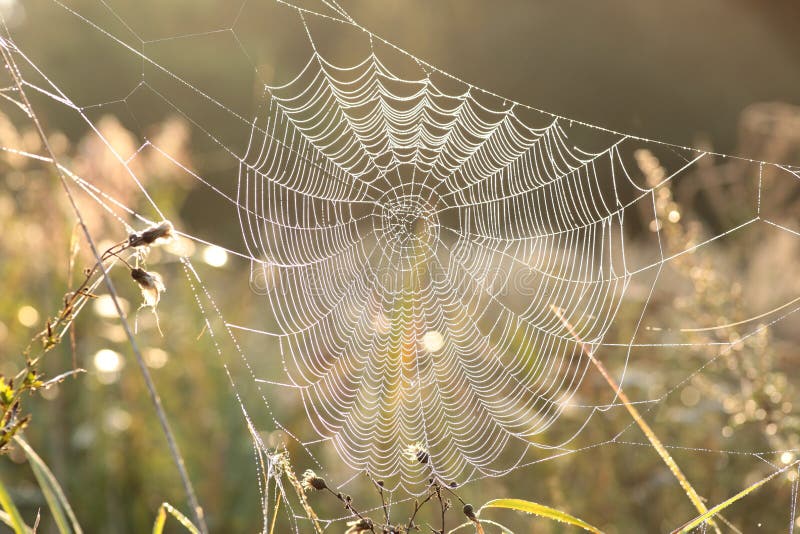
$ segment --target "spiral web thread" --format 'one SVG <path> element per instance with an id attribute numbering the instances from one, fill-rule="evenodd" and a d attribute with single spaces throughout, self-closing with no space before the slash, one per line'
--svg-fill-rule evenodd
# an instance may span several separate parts
<path id="1" fill-rule="evenodd" d="M 194 122 L 239 163 L 235 194 L 227 194 L 197 175 L 193 177 L 236 207 L 244 245 L 227 251 L 251 264 L 251 286 L 267 306 L 273 329 L 227 322 L 189 257 L 181 259 L 207 324 L 222 321 L 213 338 L 223 359 L 222 339 L 228 337 L 251 373 L 267 412 L 285 389 L 299 395 L 317 437 L 305 439 L 273 417 L 274 426 L 306 448 L 329 444 L 356 473 L 366 471 L 414 493 L 431 477 L 462 483 L 512 471 L 539 461 L 575 452 L 568 442 L 550 443 L 545 434 L 568 406 L 583 408 L 586 413 L 573 438 L 602 406 L 570 404 L 590 366 L 581 342 L 600 355 L 605 347 L 635 348 L 637 332 L 621 342 L 605 340 L 632 280 L 642 277 L 651 288 L 640 311 L 642 317 L 664 263 L 752 225 L 763 222 L 797 237 L 796 231 L 761 215 L 761 177 L 764 167 L 800 179 L 797 168 L 740 158 L 754 184 L 754 216 L 670 257 L 660 249 L 660 228 L 653 233 L 660 253 L 652 261 L 628 258 L 623 223 L 630 210 L 653 210 L 660 187 L 713 153 L 622 134 L 515 103 L 450 76 L 357 25 L 334 1 L 328 14 L 288 4 L 301 17 L 313 17 L 358 28 L 374 40 L 413 59 L 420 68 L 417 78 L 394 74 L 374 49 L 359 64 L 335 66 L 318 49 L 303 19 L 314 52 L 300 74 L 286 85 L 265 86 L 264 98 L 252 122 L 70 8 L 55 3 L 241 122 L 251 131 L 248 147 L 241 155 Z M 96 131 L 85 106 L 77 106 L 9 38 L 2 43 L 32 75 L 23 77 L 27 88 L 74 110 Z M 241 349 L 240 336 L 268 337 L 280 346 L 282 379 L 260 377 L 254 362 L 263 356 Z M 657 184 L 646 184 L 632 169 L 630 153 L 643 146 L 669 154 L 669 173 Z M 73 182 L 126 225 L 131 218 L 145 224 L 156 222 L 116 200 L 99 185 L 70 173 Z M 771 319 L 775 323 L 797 310 L 787 301 Z M 150 198 L 125 159 L 114 153 L 146 198 Z M 241 405 L 257 447 L 266 449 L 255 426 Z M 156 149 L 184 171 L 190 171 L 146 139 L 141 146 Z M 579 149 L 572 137 L 586 141 L 593 149 Z M 425 450 L 427 464 L 408 450 Z M 649 403 L 658 404 L 684 382 Z M 191 121 L 174 100 L 166 102 Z M 145 79 L 137 86 L 158 91 Z M 222 30 L 236 38 L 236 26 Z M 152 200 L 154 212 L 169 219 Z M 183 235 L 208 245 L 201 236 Z M 239 385 L 228 370 L 238 396 Z"/>
<path id="2" fill-rule="evenodd" d="M 301 76 L 286 86 L 271 89 L 263 135 L 256 135 L 240 168 L 239 209 L 249 254 L 271 267 L 281 291 L 267 292 L 270 307 L 278 320 L 284 365 L 291 385 L 301 388 L 312 424 L 351 464 L 385 478 L 400 471 L 404 480 L 420 483 L 429 477 L 428 468 L 403 452 L 418 442 L 428 451 L 434 471 L 445 480 L 468 480 L 475 468 L 489 471 L 511 439 L 530 443 L 555 420 L 581 380 L 588 363 L 551 311 L 551 304 L 565 309 L 587 343 L 598 342 L 613 318 L 629 276 L 624 261 L 619 197 L 602 195 L 596 168 L 617 165 L 616 143 L 600 154 L 587 154 L 571 148 L 557 119 L 540 129 L 528 127 L 515 116 L 513 105 L 491 110 L 466 93 L 448 96 L 427 79 L 409 81 L 396 78 L 373 54 L 354 68 L 338 69 L 315 53 Z M 521 289 L 529 290 L 529 302 L 507 303 L 505 297 Z M 522 265 L 528 280 L 510 280 Z M 509 287 L 516 282 L 527 282 L 527 287 Z"/>

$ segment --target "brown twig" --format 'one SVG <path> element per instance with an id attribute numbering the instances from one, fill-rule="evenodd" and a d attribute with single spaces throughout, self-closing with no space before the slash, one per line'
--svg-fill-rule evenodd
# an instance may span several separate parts
<path id="1" fill-rule="evenodd" d="M 364 521 L 369 521 L 371 524 L 371 520 L 363 515 L 353 506 L 352 502 L 352 498 L 348 495 L 343 495 L 342 493 L 336 492 L 326 486 L 325 489 L 333 495 L 340 501 L 344 504 L 345 508 L 361 520 Z M 370 527 L 370 531 L 374 533 L 375 532 L 374 527 Z"/>
<path id="2" fill-rule="evenodd" d="M 384 512 L 385 525 L 388 526 L 390 525 L 390 519 L 387 502 L 385 497 L 384 490 L 384 485 L 383 481 L 378 481 L 374 480 L 372 476 L 368 473 L 366 473 L 367 476 L 374 485 L 378 489 L 381 500 L 383 512 Z"/>
<path id="3" fill-rule="evenodd" d="M 441 492 L 440 485 L 436 482 L 434 486 L 436 495 L 440 505 L 441 511 L 441 527 L 440 534 L 446 534 L 445 523 L 446 513 L 447 507 L 442 497 Z"/>
<path id="4" fill-rule="evenodd" d="M 408 523 L 407 529 L 409 532 L 414 528 L 416 528 L 414 521 L 420 509 L 428 502 L 434 497 L 435 493 L 431 491 L 425 499 L 421 502 L 415 500 L 415 506 L 414 511 L 411 516 Z"/>

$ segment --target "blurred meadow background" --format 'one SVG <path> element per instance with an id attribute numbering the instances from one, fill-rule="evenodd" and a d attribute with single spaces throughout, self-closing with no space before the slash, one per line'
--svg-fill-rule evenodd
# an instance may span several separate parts
<path id="1" fill-rule="evenodd" d="M 341 5 L 365 27 L 461 79 L 531 106 L 633 135 L 788 165 L 800 165 L 800 3 L 787 1 L 720 0 L 664 3 L 609 0 L 602 2 L 341 0 Z M 220 200 L 191 177 L 191 172 L 217 184 L 236 179 L 237 165 L 223 147 L 242 151 L 250 131 L 51 0 L 1 0 L 0 7 L 14 42 L 83 109 L 100 133 L 119 153 L 131 155 L 131 168 L 158 205 L 180 229 L 233 249 L 242 240 L 237 219 L 214 216 Z M 633 400 L 654 399 L 680 385 L 680 389 L 647 412 L 647 419 L 701 495 L 714 505 L 797 458 L 800 447 L 800 384 L 797 373 L 800 321 L 793 314 L 737 344 L 757 323 L 681 335 L 648 333 L 653 343 L 695 343 L 693 348 L 638 348 L 632 353 L 623 386 Z M 135 533 L 148 531 L 163 500 L 183 508 L 185 497 L 143 382 L 109 298 L 100 288 L 74 324 L 74 351 L 67 339 L 43 358 L 42 369 L 50 378 L 78 366 L 89 371 L 24 399 L 25 410 L 33 415 L 24 435 L 60 481 L 86 532 Z M 231 321 L 258 314 L 261 309 L 248 284 L 249 268 L 216 247 L 180 238 L 167 249 L 153 249 L 147 261 L 163 275 L 167 288 L 158 307 L 159 326 L 148 309 L 135 314 L 142 297 L 123 270 L 112 272 L 130 317 L 138 320 L 137 340 L 160 393 L 212 532 L 257 532 L 261 527 L 261 507 L 253 449 L 240 409 L 177 257 L 188 254 Z M 150 0 L 140 2 L 77 0 L 65 4 L 243 116 L 251 116 L 262 94 L 259 79 L 275 83 L 290 81 L 308 58 L 308 42 L 294 12 L 270 1 Z M 583 450 L 463 487 L 459 495 L 476 506 L 491 498 L 518 497 L 566 510 L 609 532 L 666 532 L 697 515 L 680 487 L 623 409 L 613 409 L 594 417 L 572 444 L 577 449 L 606 440 L 627 428 L 616 444 Z M 13 377 L 25 364 L 22 351 L 93 262 L 52 167 L 12 153 L 0 155 L 0 375 Z M 740 232 L 669 263 L 649 306 L 644 324 L 663 328 L 736 323 L 800 297 L 800 236 L 760 226 L 757 231 Z M 752 167 L 733 160 L 710 158 L 661 190 L 657 210 L 664 250 L 674 253 L 732 228 L 753 206 Z M 66 107 L 38 94 L 32 102 L 61 163 L 130 207 L 148 212 L 143 197 L 86 122 Z M 794 509 L 797 471 L 791 470 L 727 510 L 724 516 L 743 532 L 787 532 Z M 47 507 L 24 456 L 17 446 L 0 459 L 0 476 L 27 519 Z M 800 230 L 800 182 L 765 171 L 761 203 L 788 227 Z M 0 145 L 38 154 L 44 149 L 30 121 L 6 101 L 0 103 Z M 82 212 L 101 249 L 127 237 L 102 209 L 83 198 Z M 626 220 L 629 255 L 653 255 L 653 219 L 645 211 Z M 567 526 L 499 511 L 493 516 L 521 532 L 571 532 Z M 357 45 L 321 23 L 311 28 L 334 56 L 358 58 Z M 609 401 L 608 385 L 591 374 L 577 393 L 586 406 Z M 638 151 L 635 162 L 644 180 L 654 185 L 665 172 L 651 153 Z M 623 306 L 608 337 L 629 340 L 639 315 Z M 309 497 L 322 517 L 344 516 L 340 503 L 315 495 Z M 276 408 L 289 428 L 304 426 L 304 410 L 278 403 Z M 380 505 L 379 496 L 365 483 L 352 493 L 364 509 Z M 281 438 L 263 414 L 253 413 L 258 429 L 272 447 Z M 141 79 L 183 106 L 185 116 L 138 86 Z M 268 358 L 278 350 L 266 337 L 248 348 Z M 145 138 L 164 148 L 185 170 L 152 149 L 136 152 Z M 605 364 L 618 377 L 625 357 L 612 351 Z M 648 287 L 635 281 L 627 298 L 644 301 Z M 289 445 L 298 472 L 315 466 Z M 328 470 L 342 469 L 332 451 L 318 456 Z M 555 442 L 575 427 L 556 424 L 548 432 Z M 39 532 L 57 531 L 45 512 Z M 251 383 L 241 380 L 242 395 L 256 395 Z M 719 341 L 734 347 L 720 357 Z M 239 45 L 225 31 L 234 24 Z M 344 524 L 334 523 L 329 532 L 345 532 Z M 211 130 L 222 146 L 203 133 Z"/>

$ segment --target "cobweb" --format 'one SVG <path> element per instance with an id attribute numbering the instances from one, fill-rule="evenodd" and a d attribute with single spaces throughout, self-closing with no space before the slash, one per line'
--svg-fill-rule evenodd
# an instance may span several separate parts
<path id="1" fill-rule="evenodd" d="M 620 440 L 623 431 L 604 442 L 576 448 L 570 445 L 598 414 L 620 405 L 611 391 L 606 404 L 584 404 L 578 390 L 594 369 L 586 352 L 620 364 L 619 382 L 627 385 L 628 361 L 638 349 L 692 347 L 686 332 L 715 325 L 694 325 L 668 332 L 641 327 L 665 266 L 733 234 L 766 226 L 796 238 L 799 233 L 777 213 L 761 212 L 762 176 L 767 171 L 790 181 L 800 178 L 798 168 L 736 157 L 748 202 L 710 236 L 666 252 L 659 206 L 670 183 L 721 155 L 619 133 L 535 109 L 459 80 L 369 32 L 332 1 L 322 9 L 279 3 L 296 12 L 309 49 L 306 63 L 288 83 L 266 82 L 253 64 L 262 94 L 254 113 L 239 111 L 148 53 L 149 41 L 117 36 L 135 34 L 120 13 L 107 5 L 111 18 L 100 23 L 55 0 L 64 13 L 141 64 L 142 77 L 128 96 L 113 102 L 78 104 L 10 36 L 1 45 L 17 59 L 26 90 L 79 116 L 104 142 L 94 114 L 121 106 L 136 117 L 131 101 L 142 93 L 190 122 L 230 163 L 220 177 L 198 176 L 168 151 L 147 138 L 129 158 L 106 146 L 149 204 L 146 211 L 134 209 L 105 185 L 70 174 L 73 183 L 120 221 L 127 232 L 176 217 L 157 204 L 131 164 L 144 151 L 154 151 L 212 195 L 219 210 L 207 217 L 240 226 L 239 240 L 178 232 L 196 243 L 220 247 L 249 270 L 249 278 L 230 278 L 216 285 L 187 255 L 180 261 L 222 359 L 258 450 L 269 456 L 276 446 L 263 436 L 277 429 L 281 442 L 297 445 L 324 473 L 331 449 L 355 474 L 365 472 L 413 494 L 423 490 L 431 476 L 448 484 L 499 476 L 548 459 Z M 311 21 L 352 30 L 364 44 L 356 59 L 333 61 L 317 41 Z M 789 300 L 741 322 L 748 328 L 740 338 L 720 345 L 716 359 L 798 309 L 796 300 Z M 223 307 L 218 292 L 233 286 L 249 286 L 249 315 Z M 653 221 L 647 232 L 650 254 L 629 245 L 626 219 Z M 225 35 L 248 65 L 249 51 L 237 32 L 239 16 L 230 27 L 169 40 Z M 663 173 L 644 177 L 638 168 L 643 148 L 657 155 Z M 656 407 L 714 360 L 668 390 L 642 402 L 645 410 Z M 227 137 L 207 126 L 211 114 L 227 118 L 238 133 Z M 288 426 L 290 406 L 302 406 L 307 424 Z M 629 324 L 613 328 L 623 312 Z M 2 93 L 15 103 L 13 89 Z M 342 488 L 352 479 L 333 481 Z"/>
<path id="2" fill-rule="evenodd" d="M 445 480 L 467 481 L 476 472 L 495 473 L 493 466 L 512 440 L 537 445 L 537 436 L 555 422 L 584 376 L 588 362 L 552 313 L 552 304 L 562 308 L 586 343 L 599 342 L 613 318 L 629 277 L 620 231 L 622 202 L 614 192 L 603 194 L 597 170 L 617 164 L 616 143 L 602 153 L 587 153 L 570 146 L 557 118 L 541 129 L 529 127 L 516 116 L 513 105 L 488 107 L 466 92 L 454 95 L 443 92 L 429 79 L 405 80 L 393 75 L 374 54 L 355 67 L 337 68 L 315 53 L 301 75 L 284 87 L 270 88 L 265 112 L 254 125 L 253 141 L 240 166 L 237 202 L 248 255 L 254 258 L 254 277 L 268 269 L 280 291 L 266 292 L 269 308 L 279 327 L 272 333 L 239 325 L 229 326 L 279 338 L 287 381 L 300 390 L 312 425 L 352 465 L 385 478 L 398 473 L 404 482 L 419 483 L 430 477 L 427 468 L 403 451 L 419 442 L 429 454 L 434 471 Z M 527 290 L 528 303 L 509 298 Z M 526 272 L 526 280 L 513 279 L 517 272 Z"/>

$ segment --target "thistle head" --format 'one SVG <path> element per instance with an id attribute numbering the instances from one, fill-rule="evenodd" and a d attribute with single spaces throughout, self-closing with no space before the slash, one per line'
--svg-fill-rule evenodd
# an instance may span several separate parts
<path id="1" fill-rule="evenodd" d="M 131 276 L 141 289 L 143 300 L 143 306 L 147 306 L 155 308 L 160 300 L 161 294 L 165 291 L 165 287 L 161 277 L 158 273 L 146 271 L 140 268 L 135 268 L 131 270 Z"/>
<path id="2" fill-rule="evenodd" d="M 165 244 L 171 241 L 174 237 L 174 228 L 171 222 L 167 221 L 162 222 L 151 226 L 140 232 L 131 233 L 128 238 L 128 245 L 134 248 Z"/>
<path id="3" fill-rule="evenodd" d="M 315 472 L 311 470 L 307 470 L 303 473 L 301 485 L 304 491 L 308 492 L 314 490 L 318 491 L 326 489 L 327 487 L 325 480 L 322 478 L 317 476 Z"/>

